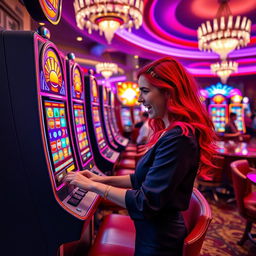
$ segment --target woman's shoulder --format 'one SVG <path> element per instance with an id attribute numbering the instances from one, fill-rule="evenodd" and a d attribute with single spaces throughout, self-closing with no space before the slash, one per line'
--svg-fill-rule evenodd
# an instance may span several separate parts
<path id="1" fill-rule="evenodd" d="M 189 129 L 187 135 L 185 135 L 181 127 L 177 125 L 169 130 L 168 129 L 159 141 L 160 144 L 166 142 L 166 141 L 175 140 L 189 141 L 193 141 L 196 142 L 196 134 L 191 131 L 193 130 Z"/>

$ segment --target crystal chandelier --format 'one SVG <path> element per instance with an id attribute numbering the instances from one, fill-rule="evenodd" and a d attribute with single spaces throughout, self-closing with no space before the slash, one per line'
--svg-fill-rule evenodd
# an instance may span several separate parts
<path id="1" fill-rule="evenodd" d="M 222 83 L 225 84 L 226 84 L 228 78 L 232 73 L 237 72 L 238 67 L 238 63 L 234 61 L 229 61 L 223 60 L 225 61 L 215 63 L 211 65 L 211 70 L 212 72 L 217 74 L 220 78 Z"/>
<path id="2" fill-rule="evenodd" d="M 121 28 L 127 28 L 130 32 L 133 26 L 137 29 L 142 25 L 143 9 L 143 0 L 74 0 L 74 7 L 75 11 L 77 26 L 81 29 L 86 28 L 91 35 L 92 30 L 99 30 L 100 36 L 103 32 L 109 44 L 110 44 L 115 33 L 117 29 Z"/>
<path id="3" fill-rule="evenodd" d="M 246 17 L 237 16 L 236 18 L 232 16 L 228 3 L 229 0 L 220 0 L 220 5 L 216 17 L 213 22 L 207 21 L 200 26 L 197 31 L 198 35 L 198 41 L 199 49 L 203 51 L 212 51 L 220 55 L 220 57 L 222 60 L 226 59 L 228 54 L 234 50 L 241 47 L 245 47 L 250 41 L 251 20 Z"/>
<path id="4" fill-rule="evenodd" d="M 105 79 L 107 79 L 112 76 L 113 73 L 117 73 L 118 71 L 118 65 L 114 63 L 102 62 L 100 63 L 99 63 L 95 65 L 96 69 L 96 72 L 101 74 Z"/>

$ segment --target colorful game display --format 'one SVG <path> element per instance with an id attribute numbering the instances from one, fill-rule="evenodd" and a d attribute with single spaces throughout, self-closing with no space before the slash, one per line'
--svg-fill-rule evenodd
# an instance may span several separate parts
<path id="1" fill-rule="evenodd" d="M 238 94 L 236 94 L 231 97 L 231 102 L 232 102 L 229 106 L 229 112 L 232 113 L 230 112 L 236 113 L 237 117 L 236 121 L 235 119 L 236 126 L 239 132 L 244 133 L 245 133 L 246 129 L 244 119 L 245 111 L 244 104 L 240 102 L 242 102 L 242 96 Z"/>
<path id="2" fill-rule="evenodd" d="M 209 105 L 209 112 L 213 122 L 214 126 L 216 132 L 224 133 L 225 131 L 225 125 L 227 121 L 228 115 L 227 117 L 228 111 L 228 105 L 226 104 L 226 100 L 224 96 L 219 94 L 217 95 L 216 95 L 211 99 L 211 103 L 213 103 Z"/>
<path id="3" fill-rule="evenodd" d="M 140 115 L 141 111 L 141 107 L 139 106 L 135 107 L 133 109 L 133 116 L 134 122 L 135 124 L 141 121 Z"/>
<path id="4" fill-rule="evenodd" d="M 110 111 L 109 96 L 109 94 L 106 87 L 101 85 L 100 90 L 102 98 L 102 106 L 101 110 L 103 111 L 103 119 L 106 136 L 107 142 L 108 140 L 109 145 L 112 149 L 116 150 L 118 147 L 114 140 L 113 136 L 111 132 L 109 115 Z"/>
<path id="5" fill-rule="evenodd" d="M 104 138 L 102 129 L 100 119 L 99 107 L 98 106 L 94 106 L 93 108 L 92 106 L 93 121 L 94 119 L 95 130 L 98 143 L 100 149 L 103 149 L 106 145 L 105 139 Z"/>
<path id="6" fill-rule="evenodd" d="M 132 130 L 133 124 L 131 114 L 131 109 L 128 107 L 122 107 L 121 111 L 121 115 L 122 125 L 124 129 L 124 131 L 128 132 Z"/>
<path id="7" fill-rule="evenodd" d="M 70 145 L 70 137 L 67 125 L 67 119 L 66 115 L 65 104 L 62 102 L 48 100 L 44 100 L 44 107 L 47 126 L 48 139 L 50 146 L 51 154 L 51 158 L 54 168 L 53 168 L 55 180 L 55 184 L 57 187 L 57 189 L 60 189 L 61 185 L 63 186 L 62 180 L 67 172 L 74 171 L 75 167 L 74 161 L 72 153 L 72 149 Z"/>
<path id="8" fill-rule="evenodd" d="M 87 135 L 85 119 L 84 117 L 85 115 L 83 105 L 78 104 L 74 104 L 74 108 L 75 122 L 79 148 L 83 163 L 87 163 L 85 162 L 92 157 L 92 154 L 89 147 L 88 139 Z"/>

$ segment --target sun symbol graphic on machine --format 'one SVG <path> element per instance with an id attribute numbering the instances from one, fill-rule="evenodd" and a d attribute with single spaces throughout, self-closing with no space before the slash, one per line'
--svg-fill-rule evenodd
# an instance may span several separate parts
<path id="1" fill-rule="evenodd" d="M 55 93 L 59 93 L 62 87 L 63 83 L 63 76 L 62 71 L 59 60 L 56 54 L 53 49 L 48 49 L 45 55 L 44 67 L 43 69 L 46 85 L 47 83 L 47 86 L 50 90 L 51 91 Z"/>

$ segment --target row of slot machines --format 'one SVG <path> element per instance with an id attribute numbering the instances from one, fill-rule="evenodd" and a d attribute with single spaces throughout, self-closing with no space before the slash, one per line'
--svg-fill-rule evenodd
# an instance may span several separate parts
<path id="1" fill-rule="evenodd" d="M 209 107 L 209 113 L 212 119 L 215 129 L 216 132 L 221 133 L 225 133 L 225 126 L 229 119 L 229 113 L 236 113 L 237 115 L 237 120 L 235 121 L 237 128 L 239 132 L 244 133 L 246 132 L 244 117 L 244 104 L 240 103 L 232 103 L 230 104 L 210 104 Z"/>
<path id="2" fill-rule="evenodd" d="M 69 184 L 64 183 L 63 179 L 67 173 L 87 169 L 99 175 L 109 174 L 118 160 L 119 155 L 129 141 L 120 135 L 115 117 L 113 100 L 115 96 L 105 88 L 97 85 L 97 80 L 91 75 L 85 77 L 82 70 L 70 53 L 67 59 L 52 42 L 37 33 L 29 31 L 7 31 L 1 30 L 0 35 L 1 84 L 0 88 L 1 136 L 0 144 L 1 150 L 1 175 L 2 209 L 1 227 L 4 235 L 3 245 L 0 252 L 4 255 L 56 255 L 60 244 L 80 239 L 85 221 L 89 221 L 96 209 L 99 202 L 99 196 Z"/>

